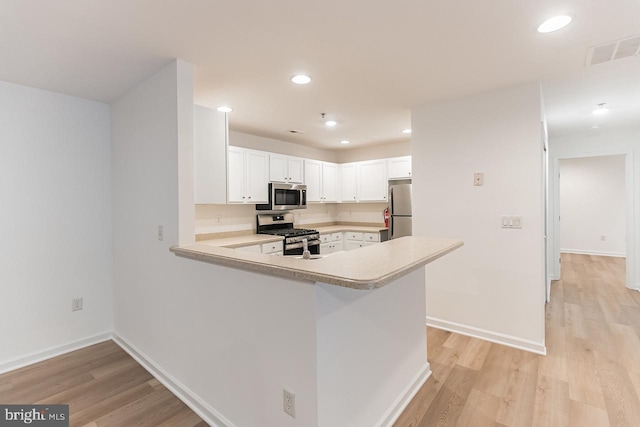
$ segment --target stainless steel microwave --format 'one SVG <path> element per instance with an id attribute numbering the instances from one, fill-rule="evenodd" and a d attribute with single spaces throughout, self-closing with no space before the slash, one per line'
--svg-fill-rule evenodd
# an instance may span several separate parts
<path id="1" fill-rule="evenodd" d="M 256 204 L 256 210 L 267 210 L 276 211 L 300 209 L 306 209 L 307 205 L 307 186 L 302 184 L 291 184 L 269 183 L 269 200 L 267 204 Z"/>

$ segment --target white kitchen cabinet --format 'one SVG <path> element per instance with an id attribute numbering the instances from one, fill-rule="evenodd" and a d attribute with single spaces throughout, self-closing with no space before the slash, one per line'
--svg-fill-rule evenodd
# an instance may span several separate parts
<path id="1" fill-rule="evenodd" d="M 351 250 L 356 249 L 376 244 L 381 241 L 380 233 L 364 232 L 348 231 L 344 233 L 345 243 L 345 250 Z"/>
<path id="2" fill-rule="evenodd" d="M 307 186 L 307 202 L 338 202 L 338 164 L 306 159 L 304 161 L 304 168 L 305 182 Z"/>
<path id="3" fill-rule="evenodd" d="M 269 153 L 269 180 L 273 182 L 292 183 L 300 184 L 304 182 L 303 165 L 303 159 L 296 157 L 288 156 L 279 154 Z"/>
<path id="4" fill-rule="evenodd" d="M 392 158 L 388 159 L 388 163 L 389 179 L 404 179 L 411 178 L 412 170 L 412 156 L 405 156 L 403 157 Z"/>
<path id="5" fill-rule="evenodd" d="M 254 244 L 256 245 L 250 245 L 236 248 L 236 250 L 250 252 L 257 253 L 261 253 L 261 246 L 258 244 Z"/>
<path id="6" fill-rule="evenodd" d="M 269 153 L 230 146 L 228 150 L 228 203 L 268 203 L 269 158 Z"/>
<path id="7" fill-rule="evenodd" d="M 322 234 L 320 236 L 321 245 L 320 248 L 320 253 L 324 255 L 345 250 L 344 249 L 343 242 L 343 232 L 338 232 L 340 233 Z"/>
<path id="8" fill-rule="evenodd" d="M 261 252 L 264 254 L 273 254 L 282 253 L 283 249 L 283 242 L 281 241 L 276 241 L 278 242 L 266 243 L 262 244 L 261 247 Z"/>
<path id="9" fill-rule="evenodd" d="M 342 202 L 358 202 L 357 185 L 357 163 L 347 163 L 340 166 L 341 170 L 341 198 Z"/>
<path id="10" fill-rule="evenodd" d="M 358 200 L 362 202 L 386 202 L 388 189 L 387 166 L 387 162 L 385 158 L 380 160 L 376 160 L 363 162 L 359 162 L 357 170 L 358 178 Z"/>
<path id="11" fill-rule="evenodd" d="M 205 107 L 194 105 L 194 200 L 196 204 L 225 204 L 227 200 L 227 168 L 225 163 L 228 135 L 228 124 L 226 114 Z"/>

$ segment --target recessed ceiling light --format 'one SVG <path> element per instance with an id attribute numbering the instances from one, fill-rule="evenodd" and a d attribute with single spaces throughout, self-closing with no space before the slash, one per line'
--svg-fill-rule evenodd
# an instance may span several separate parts
<path id="1" fill-rule="evenodd" d="M 410 129 L 405 129 L 401 132 L 404 134 L 411 134 L 412 132 L 412 130 Z"/>
<path id="2" fill-rule="evenodd" d="M 337 122 L 333 120 L 329 120 L 325 122 L 326 126 L 333 127 L 337 125 Z"/>
<path id="3" fill-rule="evenodd" d="M 221 106 L 217 108 L 217 111 L 225 113 L 228 113 L 233 111 L 232 108 L 231 108 L 227 106 Z"/>
<path id="4" fill-rule="evenodd" d="M 341 140 L 340 143 L 341 144 L 345 145 L 350 143 L 350 141 L 346 140 Z"/>
<path id="5" fill-rule="evenodd" d="M 572 21 L 572 17 L 567 15 L 559 15 L 548 19 L 541 24 L 538 28 L 538 32 L 543 33 L 547 33 L 556 31 L 568 25 Z"/>
<path id="6" fill-rule="evenodd" d="M 601 115 L 606 114 L 609 112 L 609 108 L 607 104 L 605 103 L 601 103 L 597 105 L 599 107 L 592 111 L 592 113 L 595 115 Z"/>
<path id="7" fill-rule="evenodd" d="M 296 84 L 302 85 L 310 83 L 311 79 L 312 78 L 308 76 L 303 74 L 297 74 L 299 75 L 294 75 L 291 79 L 292 82 Z"/>

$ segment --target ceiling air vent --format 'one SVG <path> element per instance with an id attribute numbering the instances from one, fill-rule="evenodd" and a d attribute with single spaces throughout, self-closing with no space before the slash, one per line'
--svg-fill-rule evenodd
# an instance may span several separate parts
<path id="1" fill-rule="evenodd" d="M 289 133 L 296 134 L 304 134 L 304 132 L 298 130 L 292 129 L 288 131 Z"/>
<path id="2" fill-rule="evenodd" d="M 586 65 L 591 66 L 627 57 L 636 56 L 640 54 L 640 35 L 638 35 L 605 44 L 589 48 L 587 55 Z"/>

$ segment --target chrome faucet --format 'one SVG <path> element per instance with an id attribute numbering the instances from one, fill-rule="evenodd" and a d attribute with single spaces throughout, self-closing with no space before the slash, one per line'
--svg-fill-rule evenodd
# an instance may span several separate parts
<path id="1" fill-rule="evenodd" d="M 302 258 L 305 259 L 310 259 L 311 257 L 310 251 L 308 249 L 308 241 L 305 237 L 302 241 L 303 245 L 303 253 Z"/>

